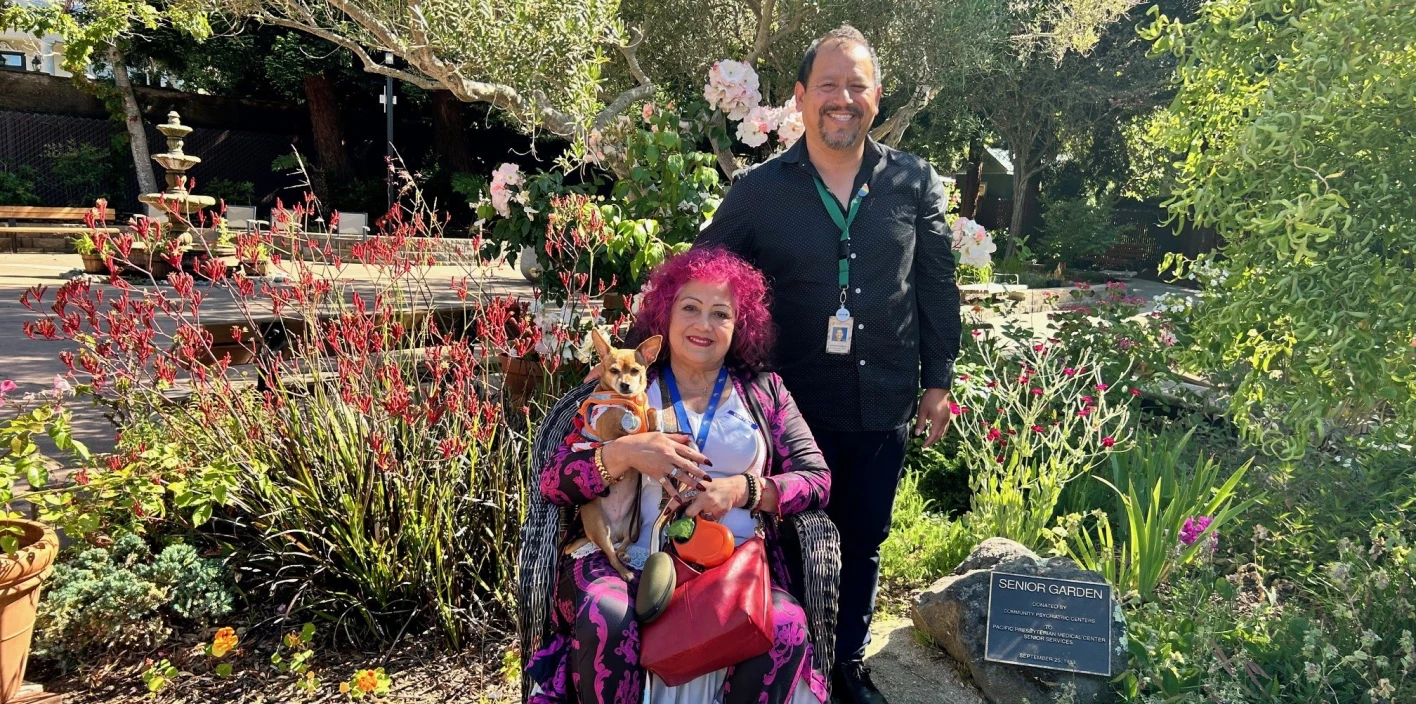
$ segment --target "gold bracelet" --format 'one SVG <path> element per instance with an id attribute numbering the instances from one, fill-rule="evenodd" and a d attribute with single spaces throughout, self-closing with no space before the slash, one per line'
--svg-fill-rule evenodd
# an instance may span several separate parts
<path id="1" fill-rule="evenodd" d="M 594 463 L 603 481 L 607 486 L 616 483 L 618 479 L 611 476 L 607 467 L 604 463 L 602 455 L 603 446 L 596 448 L 593 455 Z"/>

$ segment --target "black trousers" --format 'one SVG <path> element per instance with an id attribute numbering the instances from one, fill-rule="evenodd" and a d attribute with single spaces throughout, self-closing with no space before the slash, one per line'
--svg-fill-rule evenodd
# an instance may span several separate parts
<path id="1" fill-rule="evenodd" d="M 840 531 L 842 559 L 835 660 L 839 663 L 863 660 L 878 587 L 880 546 L 889 534 L 894 498 L 902 472 L 908 444 L 910 425 L 892 431 L 844 432 L 813 428 L 813 434 L 831 471 L 832 485 L 827 512 Z"/>

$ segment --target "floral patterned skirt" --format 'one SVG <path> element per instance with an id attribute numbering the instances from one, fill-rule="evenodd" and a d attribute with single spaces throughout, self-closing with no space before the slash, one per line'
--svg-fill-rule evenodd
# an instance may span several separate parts
<path id="1" fill-rule="evenodd" d="M 639 626 L 635 617 L 632 587 L 638 579 L 627 585 L 599 551 L 581 558 L 563 557 L 553 610 L 553 633 L 544 647 L 533 655 L 528 666 L 533 689 L 529 697 L 530 704 L 641 704 L 645 673 L 639 665 Z M 672 699 L 678 704 L 798 704 L 804 700 L 818 703 L 826 701 L 825 677 L 812 667 L 812 649 L 808 637 L 805 612 L 793 598 L 774 584 L 773 597 L 775 636 L 773 647 L 766 653 L 671 690 L 655 687 L 655 702 Z"/>

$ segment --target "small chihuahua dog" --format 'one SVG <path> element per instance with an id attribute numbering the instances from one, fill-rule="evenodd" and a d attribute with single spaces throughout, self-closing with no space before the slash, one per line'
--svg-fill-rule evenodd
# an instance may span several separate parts
<path id="1" fill-rule="evenodd" d="M 659 411 L 649 405 L 646 393 L 648 368 L 658 357 L 663 341 L 662 336 L 650 337 L 633 350 L 613 348 L 598 330 L 592 330 L 592 338 L 600 360 L 601 372 L 599 387 L 582 405 L 580 411 L 585 421 L 585 434 L 595 440 L 606 442 L 628 435 L 660 429 L 664 421 Z M 624 565 L 625 549 L 638 539 L 640 483 L 638 471 L 631 468 L 610 487 L 609 494 L 581 506 L 580 515 L 587 537 L 566 547 L 566 553 L 572 552 L 588 541 L 594 543 L 605 554 L 616 571 L 627 581 L 633 576 Z"/>

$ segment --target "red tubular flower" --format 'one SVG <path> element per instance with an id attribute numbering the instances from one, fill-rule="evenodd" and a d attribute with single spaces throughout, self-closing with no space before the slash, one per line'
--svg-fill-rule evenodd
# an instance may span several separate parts
<path id="1" fill-rule="evenodd" d="M 1102 438 L 1101 443 L 1103 446 L 1109 448 L 1114 446 L 1115 442 L 1114 438 L 1110 436 L 1105 436 L 1107 437 Z"/>

